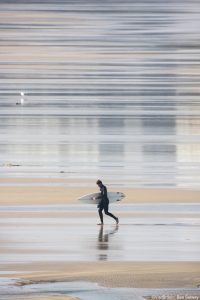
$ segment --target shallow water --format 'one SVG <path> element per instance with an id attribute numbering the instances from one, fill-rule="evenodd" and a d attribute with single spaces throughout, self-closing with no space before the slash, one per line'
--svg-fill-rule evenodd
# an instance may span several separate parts
<path id="1" fill-rule="evenodd" d="M 200 92 L 199 88 L 200 74 L 200 3 L 194 0 L 152 1 L 96 1 L 54 1 L 48 0 L 36 1 L 27 1 L 0 1 L 0 38 L 1 42 L 0 65 L 0 177 L 55 177 L 93 180 L 99 177 L 108 182 L 128 186 L 173 186 L 198 188 L 200 176 Z M 23 98 L 23 105 L 15 105 Z M 20 97 L 20 92 L 25 92 L 24 96 Z"/>
<path id="2" fill-rule="evenodd" d="M 200 296 L 200 288 L 190 288 L 158 289 L 132 288 L 113 288 L 103 287 L 95 283 L 85 282 L 44 282 L 42 283 L 38 282 L 35 284 L 30 282 L 30 284 L 20 287 L 15 285 L 15 279 L 5 280 L 0 278 L 0 296 L 3 297 L 3 300 L 10 300 L 17 299 L 22 300 L 35 299 L 50 296 L 52 297 L 61 295 L 64 296 L 78 297 L 78 299 L 87 300 L 101 300 L 102 298 L 106 300 L 143 300 L 150 295 L 154 299 L 169 299 L 173 300 L 178 299 L 199 300 Z"/>

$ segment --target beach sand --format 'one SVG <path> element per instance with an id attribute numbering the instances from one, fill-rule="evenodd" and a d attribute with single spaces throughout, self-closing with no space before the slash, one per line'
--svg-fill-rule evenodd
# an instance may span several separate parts
<path id="1" fill-rule="evenodd" d="M 34 283 L 64 282 L 81 281 L 94 282 L 107 287 L 117 288 L 121 287 L 132 288 L 197 288 L 200 284 L 200 261 L 122 261 L 118 260 L 114 261 L 68 261 L 59 259 L 59 261 L 32 261 L 28 262 L 18 261 L 11 261 L 0 266 L 1 277 L 10 278 L 17 278 L 18 285 L 22 286 Z M 84 194 L 94 192 L 98 189 L 87 187 L 70 187 L 66 185 L 70 183 L 63 180 L 51 180 L 45 179 L 29 180 L 31 179 L 5 180 L 0 179 L 0 207 L 16 205 L 19 209 L 21 205 L 40 205 L 79 204 L 77 198 Z M 125 193 L 126 197 L 122 204 L 139 203 L 199 203 L 200 199 L 200 191 L 196 191 L 172 189 L 123 189 L 109 188 L 113 190 L 119 190 Z M 10 228 L 14 223 L 9 223 L 11 219 L 18 220 L 25 218 L 57 218 L 61 217 L 65 220 L 65 214 L 69 217 L 70 212 L 67 213 L 62 211 L 53 213 L 45 212 L 24 212 L 19 210 L 15 211 L 0 211 L 1 220 L 5 219 L 7 223 L 3 224 L 1 229 L 3 233 L 0 237 L 0 245 L 9 244 L 9 238 L 3 228 Z M 0 251 L 0 255 L 8 252 L 14 255 L 19 253 L 26 254 L 26 250 L 15 249 L 11 247 L 7 248 L 3 246 Z M 60 295 L 54 295 L 52 299 L 50 294 L 49 297 L 33 298 L 39 300 L 53 300 L 76 299 Z M 72 211 L 71 218 L 77 218 L 84 214 L 89 218 L 97 212 L 76 212 Z M 124 219 L 131 216 L 130 211 L 123 214 Z M 29 248 L 28 255 L 34 256 L 34 251 Z M 180 217 L 188 217 L 186 213 Z M 41 186 L 41 184 L 48 184 L 48 186 Z M 174 214 L 171 218 L 175 218 L 177 214 Z M 150 217 L 154 217 L 153 212 Z M 60 184 L 55 187 L 54 184 Z M 68 221 L 70 225 L 70 219 Z"/>
<path id="2" fill-rule="evenodd" d="M 71 180 L 51 179 L 0 179 L 0 205 L 27 205 L 58 204 L 74 204 L 79 202 L 77 200 L 80 196 L 91 193 L 98 191 L 94 181 L 94 186 L 90 183 L 91 186 L 87 187 L 80 186 L 85 182 L 75 182 Z M 181 189 L 173 188 L 132 188 L 119 188 L 108 186 L 108 190 L 124 192 L 126 196 L 122 203 L 157 203 L 155 202 L 164 203 L 181 203 L 200 202 L 200 191 L 198 190 Z"/>
<path id="3" fill-rule="evenodd" d="M 33 283 L 50 282 L 62 282 L 81 281 L 96 282 L 103 286 L 112 287 L 146 288 L 193 288 L 200 284 L 200 262 L 71 262 L 53 263 L 47 262 L 49 263 L 36 263 L 15 265 L 14 270 L 21 272 L 19 284 L 21 285 Z M 10 269 L 7 266 L 7 271 Z"/>

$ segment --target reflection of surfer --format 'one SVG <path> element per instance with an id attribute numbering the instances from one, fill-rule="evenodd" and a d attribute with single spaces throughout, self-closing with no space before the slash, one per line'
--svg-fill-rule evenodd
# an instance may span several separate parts
<path id="1" fill-rule="evenodd" d="M 116 227 L 105 234 L 103 232 L 103 226 L 100 227 L 98 238 L 98 249 L 101 250 L 108 250 L 109 246 L 109 237 L 114 234 L 118 231 L 118 227 L 119 227 L 116 223 Z M 101 253 L 100 251 L 99 260 L 107 260 L 107 252 Z"/>
<path id="2" fill-rule="evenodd" d="M 98 207 L 98 210 L 101 223 L 97 225 L 103 225 L 103 215 L 102 211 L 104 210 L 105 214 L 115 219 L 117 224 L 119 223 L 119 219 L 111 213 L 108 211 L 109 205 L 109 200 L 107 194 L 107 189 L 105 185 L 104 186 L 101 180 L 99 180 L 95 183 L 99 186 L 101 194 L 100 197 L 100 201 L 97 207 Z"/>
<path id="3" fill-rule="evenodd" d="M 119 226 L 116 224 L 114 229 L 111 230 L 105 234 L 103 234 L 103 227 L 100 227 L 98 239 L 99 243 L 99 247 L 97 248 L 101 249 L 105 249 L 105 248 L 107 249 L 108 247 L 105 247 L 105 244 L 103 245 L 102 243 L 108 243 L 109 241 L 109 236 L 115 234 L 118 230 Z"/>

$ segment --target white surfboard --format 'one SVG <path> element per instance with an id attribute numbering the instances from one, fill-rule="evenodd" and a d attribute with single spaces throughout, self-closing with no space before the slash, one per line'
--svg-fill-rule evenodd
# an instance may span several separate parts
<path id="1" fill-rule="evenodd" d="M 83 203 L 92 204 L 98 204 L 101 199 L 101 195 L 98 191 L 98 193 L 93 193 L 85 195 L 77 199 Z M 117 202 L 117 201 L 121 201 L 125 196 L 125 194 L 121 192 L 108 192 L 108 198 L 110 203 Z"/>

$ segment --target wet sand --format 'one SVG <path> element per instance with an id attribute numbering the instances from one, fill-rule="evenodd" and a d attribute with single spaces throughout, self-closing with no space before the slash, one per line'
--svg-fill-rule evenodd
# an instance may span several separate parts
<path id="1" fill-rule="evenodd" d="M 0 116 L 0 236 L 0 300 L 62 300 L 77 297 L 83 300 L 109 300 L 140 299 L 144 296 L 150 296 L 175 294 L 174 298 L 155 298 L 169 300 L 190 300 L 194 292 L 199 295 L 200 273 L 199 207 L 200 135 L 199 69 L 200 9 L 198 1 L 138 1 L 83 1 L 17 1 L 0 2 L 1 31 L 0 36 L 2 50 L 0 54 L 1 77 Z M 120 190 L 126 194 L 125 201 L 112 209 L 120 218 L 120 224 L 117 229 L 110 219 L 106 219 L 106 225 L 103 230 L 96 227 L 97 219 L 96 208 L 83 208 L 76 200 L 79 196 L 96 191 L 95 183 L 97 175 L 108 184 L 109 190 Z M 3 279 L 15 279 L 6 285 Z M 177 297 L 182 290 L 184 298 Z"/>
<path id="2" fill-rule="evenodd" d="M 0 260 L 1 264 L 0 271 L 1 277 L 19 278 L 17 282 L 21 285 L 33 282 L 37 283 L 50 281 L 61 282 L 81 281 L 96 282 L 102 285 L 110 287 L 155 288 L 196 288 L 200 283 L 200 262 L 199 249 L 200 245 L 199 232 L 200 221 L 199 223 L 200 208 L 199 203 L 131 203 L 121 203 L 110 206 L 112 212 L 120 216 L 120 223 L 117 227 L 110 218 L 105 217 L 105 227 L 96 226 L 98 219 L 96 206 L 69 203 L 64 205 L 57 204 L 29 205 L 34 204 L 33 197 L 32 201 L 26 202 L 21 205 L 0 205 L 0 212 Z"/>
<path id="3" fill-rule="evenodd" d="M 103 291 L 105 299 L 144 299 L 143 297 L 156 297 L 167 293 L 175 295 L 173 299 L 177 299 L 178 292 L 191 297 L 199 295 L 200 273 L 200 257 L 199 253 L 200 245 L 199 231 L 200 225 L 200 207 L 198 195 L 198 191 L 167 189 L 123 189 L 127 196 L 124 202 L 110 205 L 110 210 L 120 218 L 120 223 L 117 227 L 111 218 L 105 217 L 105 225 L 101 227 L 97 226 L 98 218 L 96 206 L 82 204 L 76 200 L 80 195 L 97 190 L 89 187 L 72 187 L 73 181 L 40 179 L 35 180 L 25 179 L 12 180 L 1 180 L 2 185 L 0 189 L 1 198 L 0 203 L 0 282 L 3 278 L 14 279 L 14 283 L 8 286 L 6 291 L 0 285 L 0 294 L 5 300 L 22 299 L 52 300 L 77 299 L 97 299 Z M 69 291 L 74 283 L 73 294 Z M 78 289 L 83 283 L 83 291 Z M 15 297 L 13 293 L 16 287 Z"/>
<path id="4" fill-rule="evenodd" d="M 20 267 L 18 264 L 14 264 L 15 270 L 19 272 L 20 278 L 18 281 L 18 285 L 25 285 L 41 283 L 84 281 L 98 283 L 102 286 L 116 288 L 120 287 L 129 288 L 196 288 L 200 283 L 200 279 L 199 275 L 200 271 L 200 262 L 132 262 L 69 262 L 55 263 L 51 262 L 43 263 L 21 264 Z M 7 267 L 7 270 L 11 269 L 11 267 Z"/>
<path id="5" fill-rule="evenodd" d="M 200 298 L 200 290 L 197 286 L 199 283 L 199 263 L 136 263 L 130 262 L 126 263 L 114 262 L 115 263 L 106 262 L 100 263 L 88 262 L 83 263 L 77 262 L 76 263 L 48 264 L 44 264 L 29 266 L 25 267 L 32 268 L 32 272 L 18 275 L 18 279 L 8 286 L 4 286 L 4 291 L 0 290 L 1 299 L 8 300 L 43 299 L 47 300 L 56 299 L 60 300 L 69 299 L 77 299 L 88 300 L 93 299 L 118 300 L 123 300 L 128 299 L 133 300 L 141 300 L 146 298 L 151 299 L 176 299 L 180 299 L 197 300 Z M 72 298 L 67 298 L 67 296 L 72 296 Z"/>

